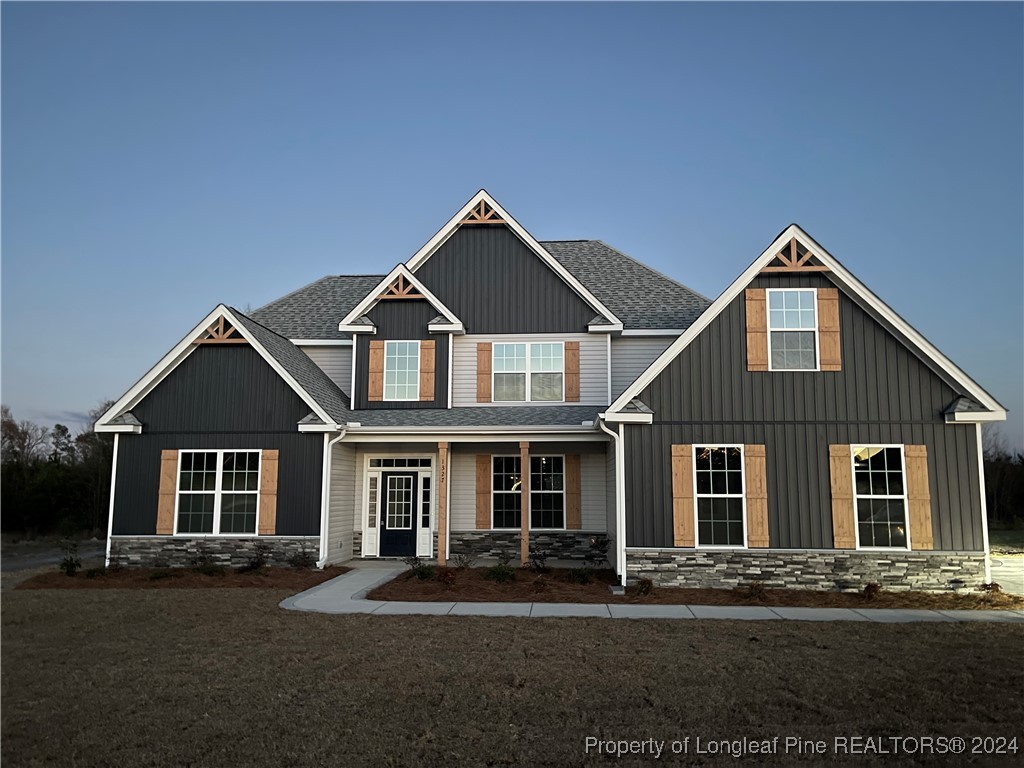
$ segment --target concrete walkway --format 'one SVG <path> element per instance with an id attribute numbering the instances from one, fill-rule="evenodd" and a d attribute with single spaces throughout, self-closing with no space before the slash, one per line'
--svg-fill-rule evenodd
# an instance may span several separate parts
<path id="1" fill-rule="evenodd" d="M 337 614 L 484 616 L 493 617 L 590 617 L 624 619 L 715 619 L 748 620 L 847 621 L 887 623 L 928 622 L 1024 622 L 1024 611 L 864 609 L 739 606 L 589 604 L 565 603 L 413 602 L 366 600 L 366 594 L 406 570 L 404 566 L 384 561 L 355 563 L 352 571 L 282 601 L 280 607 L 290 610 Z"/>

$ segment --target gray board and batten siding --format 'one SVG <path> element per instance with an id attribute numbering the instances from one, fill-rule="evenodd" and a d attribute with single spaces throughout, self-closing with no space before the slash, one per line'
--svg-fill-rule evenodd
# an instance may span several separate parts
<path id="1" fill-rule="evenodd" d="M 131 411 L 143 425 L 142 435 L 125 434 L 119 437 L 113 528 L 113 535 L 155 535 L 162 449 L 278 449 L 279 457 L 277 504 L 277 535 L 319 536 L 323 435 L 297 433 L 297 423 L 310 412 L 310 407 L 283 381 L 277 372 L 249 345 L 200 345 Z"/>
<path id="2" fill-rule="evenodd" d="M 438 312 L 428 301 L 404 299 L 400 300 L 381 300 L 367 314 L 376 326 L 376 334 L 356 333 L 356 344 L 355 409 L 414 409 L 447 408 L 449 335 L 444 333 L 430 333 L 428 327 L 431 321 L 438 316 Z M 379 341 L 392 340 L 435 340 L 435 391 L 433 401 L 368 401 L 369 372 L 369 351 L 371 339 Z"/>
<path id="3" fill-rule="evenodd" d="M 598 313 L 505 225 L 460 226 L 439 249 L 416 270 L 416 277 L 463 322 L 467 334 L 583 333 Z"/>
<path id="4" fill-rule="evenodd" d="M 746 363 L 745 297 L 742 291 L 638 396 L 654 410 L 653 425 L 626 425 L 627 545 L 631 547 L 673 547 L 670 453 L 672 444 L 765 444 L 767 457 L 769 537 L 771 548 L 815 549 L 833 547 L 829 444 L 914 444 L 927 446 L 935 551 L 983 551 L 976 431 L 974 425 L 946 425 L 942 412 L 960 395 L 945 375 L 935 372 L 839 286 L 842 370 L 838 372 L 749 372 Z M 835 284 L 822 274 L 757 276 L 750 287 L 828 287 Z"/>

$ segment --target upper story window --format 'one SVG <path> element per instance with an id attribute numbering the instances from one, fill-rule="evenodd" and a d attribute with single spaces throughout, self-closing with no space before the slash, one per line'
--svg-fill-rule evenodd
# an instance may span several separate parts
<path id="1" fill-rule="evenodd" d="M 410 401 L 419 400 L 419 391 L 420 377 L 419 373 L 420 341 L 385 341 L 384 386 L 383 399 L 387 401 Z"/>
<path id="2" fill-rule="evenodd" d="M 816 308 L 816 289 L 769 289 L 767 293 L 768 307 L 768 326 L 770 371 L 796 370 L 818 370 L 818 322 Z"/>
<path id="3" fill-rule="evenodd" d="M 493 343 L 493 402 L 559 402 L 564 400 L 564 348 L 562 343 Z"/>
<path id="4" fill-rule="evenodd" d="M 854 486 L 857 519 L 858 545 L 863 548 L 907 548 L 907 507 L 903 467 L 903 450 L 901 446 L 853 446 Z"/>
<path id="5" fill-rule="evenodd" d="M 255 534 L 258 504 L 260 451 L 180 451 L 176 533 L 181 534 Z"/>

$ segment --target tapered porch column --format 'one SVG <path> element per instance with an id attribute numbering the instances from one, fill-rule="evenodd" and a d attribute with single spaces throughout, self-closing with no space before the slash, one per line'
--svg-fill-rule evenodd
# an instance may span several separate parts
<path id="1" fill-rule="evenodd" d="M 530 509 L 530 470 L 529 445 L 528 441 L 524 441 L 520 444 L 521 474 L 520 472 L 521 493 L 521 561 L 524 566 L 529 558 L 529 531 Z"/>
<path id="2" fill-rule="evenodd" d="M 438 514 L 438 532 L 437 561 L 439 565 L 444 566 L 448 557 L 447 546 L 447 530 L 448 526 L 447 513 L 448 458 L 448 442 L 438 442 L 438 449 L 439 464 L 438 469 L 438 500 L 437 504 Z"/>

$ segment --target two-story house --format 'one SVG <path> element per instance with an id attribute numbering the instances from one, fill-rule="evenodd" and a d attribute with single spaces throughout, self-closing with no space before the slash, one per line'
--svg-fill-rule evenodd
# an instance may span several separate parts
<path id="1" fill-rule="evenodd" d="M 537 241 L 483 190 L 469 201 L 413 256 L 384 274 L 325 277 L 247 315 L 221 304 L 204 318 L 97 422 L 96 430 L 116 434 L 107 558 L 123 563 L 186 565 L 201 552 L 241 564 L 261 541 L 280 562 L 305 549 L 323 566 L 353 558 L 418 556 L 444 563 L 457 554 L 510 552 L 525 561 L 532 542 L 558 558 L 584 558 L 595 538 L 607 540 L 609 561 L 623 581 L 649 576 L 661 584 L 728 586 L 747 580 L 825 588 L 871 580 L 893 585 L 943 589 L 953 577 L 975 584 L 989 577 L 979 425 L 1005 417 L 1004 409 L 799 228 L 791 225 L 714 302 L 599 241 Z"/>

